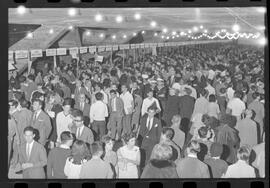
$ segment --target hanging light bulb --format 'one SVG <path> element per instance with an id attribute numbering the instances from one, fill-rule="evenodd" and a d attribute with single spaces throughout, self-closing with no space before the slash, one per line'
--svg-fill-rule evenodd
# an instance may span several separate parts
<path id="1" fill-rule="evenodd" d="M 234 24 L 232 27 L 232 29 L 234 32 L 238 32 L 240 30 L 240 26 L 238 24 Z"/>
<path id="2" fill-rule="evenodd" d="M 186 35 L 184 34 L 186 33 L 182 31 L 180 34 L 182 36 Z"/>
<path id="3" fill-rule="evenodd" d="M 53 28 L 52 30 L 51 28 L 49 31 L 49 34 L 53 34 L 54 32 Z"/>
<path id="4" fill-rule="evenodd" d="M 26 36 L 28 39 L 32 39 L 33 38 L 33 34 L 34 33 L 30 32 L 26 34 L 28 35 Z"/>
<path id="5" fill-rule="evenodd" d="M 165 38 L 162 34 L 161 38 L 164 39 Z"/>
<path id="6" fill-rule="evenodd" d="M 116 35 L 114 35 L 113 34 L 112 39 L 116 39 Z"/>
<path id="7" fill-rule="evenodd" d="M 95 14 L 95 21 L 97 22 L 101 22 L 103 20 L 103 16 L 101 14 L 97 14 L 96 16 Z"/>
<path id="8" fill-rule="evenodd" d="M 200 29 L 203 29 L 203 25 L 200 25 Z"/>
<path id="9" fill-rule="evenodd" d="M 176 31 L 173 31 L 172 34 L 173 36 L 176 35 Z"/>
<path id="10" fill-rule="evenodd" d="M 158 36 L 158 33 L 154 33 L 154 36 Z"/>
<path id="11" fill-rule="evenodd" d="M 123 17 L 120 15 L 119 14 L 116 18 L 116 22 L 119 23 L 121 23 L 123 21 Z"/>
<path id="12" fill-rule="evenodd" d="M 25 14 L 26 13 L 26 9 L 25 6 L 21 5 L 17 7 L 17 13 L 21 15 Z"/>
<path id="13" fill-rule="evenodd" d="M 265 37 L 263 37 L 259 39 L 258 42 L 260 45 L 266 45 L 267 41 Z"/>
<path id="14" fill-rule="evenodd" d="M 154 21 L 153 21 L 150 23 L 151 27 L 156 27 L 157 23 Z"/>
<path id="15" fill-rule="evenodd" d="M 98 36 L 101 38 L 105 37 L 104 36 L 104 33 L 102 33 Z"/>
<path id="16" fill-rule="evenodd" d="M 167 33 L 168 31 L 168 29 L 167 28 L 163 28 L 162 32 L 163 30 L 163 33 Z"/>
<path id="17" fill-rule="evenodd" d="M 198 27 L 194 26 L 193 29 L 193 31 L 197 32 L 198 31 Z"/>
<path id="18" fill-rule="evenodd" d="M 90 31 L 86 31 L 86 36 L 90 36 L 91 32 L 90 34 Z"/>
<path id="19" fill-rule="evenodd" d="M 123 38 L 126 39 L 128 37 L 125 35 L 123 35 Z"/>
<path id="20" fill-rule="evenodd" d="M 72 25 L 68 27 L 69 30 L 73 30 L 73 26 Z"/>
<path id="21" fill-rule="evenodd" d="M 170 39 L 169 35 L 168 37 L 167 35 L 166 39 Z"/>
<path id="22" fill-rule="evenodd" d="M 209 31 L 206 29 L 205 28 L 204 33 L 207 33 Z"/>
<path id="23" fill-rule="evenodd" d="M 141 15 L 139 13 L 135 13 L 137 14 L 134 14 L 134 19 L 136 20 L 140 20 L 141 19 Z"/>
<path id="24" fill-rule="evenodd" d="M 144 30 L 140 33 L 145 34 L 145 31 Z"/>
<path id="25" fill-rule="evenodd" d="M 193 32 L 190 30 L 188 30 L 189 35 L 191 33 Z"/>
<path id="26" fill-rule="evenodd" d="M 136 36 L 138 34 L 134 32 L 133 35 L 134 36 Z"/>
<path id="27" fill-rule="evenodd" d="M 72 8 L 68 9 L 68 15 L 72 17 L 76 15 L 77 14 L 77 10 L 75 8 Z"/>

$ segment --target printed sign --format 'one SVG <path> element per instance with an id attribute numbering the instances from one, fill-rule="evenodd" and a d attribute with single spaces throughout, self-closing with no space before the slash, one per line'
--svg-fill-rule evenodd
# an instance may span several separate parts
<path id="1" fill-rule="evenodd" d="M 81 54 L 86 53 L 87 53 L 87 47 L 80 47 L 80 52 Z"/>
<path id="2" fill-rule="evenodd" d="M 31 50 L 31 58 L 34 57 L 42 57 L 43 56 L 42 51 L 41 49 L 37 49 L 35 50 Z"/>
<path id="3" fill-rule="evenodd" d="M 57 48 L 57 55 L 66 55 L 67 51 L 66 53 L 66 48 Z"/>
<path id="4" fill-rule="evenodd" d="M 79 51 L 78 47 L 73 47 L 75 48 L 69 48 L 69 54 L 78 54 Z"/>
<path id="5" fill-rule="evenodd" d="M 55 56 L 56 54 L 56 49 L 46 49 L 46 56 Z"/>
<path id="6" fill-rule="evenodd" d="M 92 53 L 96 52 L 96 46 L 89 46 L 89 52 Z"/>
<path id="7" fill-rule="evenodd" d="M 28 51 L 24 50 L 19 50 L 21 51 L 16 51 L 15 54 L 15 58 L 18 59 L 23 59 L 28 58 Z"/>

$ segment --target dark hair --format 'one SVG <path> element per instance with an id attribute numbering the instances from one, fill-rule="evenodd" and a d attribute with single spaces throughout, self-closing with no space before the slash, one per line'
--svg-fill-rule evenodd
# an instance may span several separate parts
<path id="1" fill-rule="evenodd" d="M 135 138 L 136 138 L 136 133 L 132 132 L 129 134 L 124 134 L 122 137 L 123 140 L 126 144 L 130 139 Z"/>
<path id="2" fill-rule="evenodd" d="M 96 93 L 95 96 L 96 100 L 103 100 L 103 94 L 100 92 Z"/>
<path id="3" fill-rule="evenodd" d="M 92 155 L 96 155 L 100 152 L 104 152 L 103 146 L 101 142 L 97 141 L 91 144 L 91 151 Z"/>
<path id="4" fill-rule="evenodd" d="M 207 137 L 208 129 L 207 127 L 200 127 L 198 130 L 198 134 L 200 138 L 206 138 Z"/>
<path id="5" fill-rule="evenodd" d="M 202 89 L 200 93 L 201 93 L 202 96 L 207 97 L 208 93 L 208 90 L 204 89 Z"/>
<path id="6" fill-rule="evenodd" d="M 61 133 L 60 138 L 61 138 L 61 142 L 64 143 L 69 140 L 73 140 L 74 138 L 71 132 L 67 131 L 65 131 Z"/>
<path id="7" fill-rule="evenodd" d="M 35 76 L 31 74 L 30 75 L 29 74 L 27 78 L 33 81 L 35 80 Z"/>
<path id="8" fill-rule="evenodd" d="M 63 104 L 63 106 L 70 105 L 68 106 L 72 106 L 72 102 L 73 104 L 72 99 L 73 98 L 65 98 Z"/>
<path id="9" fill-rule="evenodd" d="M 94 84 L 94 87 L 98 86 L 100 89 L 103 89 L 103 85 L 101 83 L 97 82 Z"/>
<path id="10" fill-rule="evenodd" d="M 250 154 L 251 152 L 249 147 L 247 146 L 241 146 L 237 152 L 239 156 L 240 159 L 248 162 L 249 160 Z"/>
<path id="11" fill-rule="evenodd" d="M 21 98 L 19 101 L 21 107 L 24 108 L 28 108 L 29 106 L 29 102 L 25 99 Z"/>
<path id="12" fill-rule="evenodd" d="M 106 135 L 102 137 L 102 142 L 105 144 L 109 143 L 110 141 L 114 141 L 113 140 L 110 136 Z"/>
<path id="13" fill-rule="evenodd" d="M 174 138 L 175 133 L 173 129 L 168 127 L 166 127 L 162 129 L 162 134 L 166 136 L 167 139 L 172 140 L 173 136 Z"/>
<path id="14" fill-rule="evenodd" d="M 234 97 L 240 98 L 241 99 L 243 95 L 241 91 L 236 90 L 234 93 Z"/>
<path id="15" fill-rule="evenodd" d="M 91 154 L 87 146 L 84 142 L 80 140 L 76 140 L 73 145 L 71 151 L 71 155 L 74 160 L 73 163 L 76 164 L 81 164 L 81 161 L 85 159 L 87 160 L 91 158 Z"/>
<path id="16" fill-rule="evenodd" d="M 222 88 L 224 87 L 220 88 L 219 92 L 222 94 L 225 94 L 226 92 L 226 88 Z"/>
<path id="17" fill-rule="evenodd" d="M 252 95 L 253 100 L 254 99 L 256 99 L 261 96 L 260 95 L 258 92 L 254 92 Z"/>
<path id="18" fill-rule="evenodd" d="M 80 117 L 83 122 L 83 116 L 84 118 L 83 113 L 81 110 L 75 109 L 72 111 L 72 116 L 75 117 Z"/>
<path id="19" fill-rule="evenodd" d="M 209 95 L 209 102 L 216 102 L 216 98 L 214 94 L 210 94 L 212 95 Z"/>
<path id="20" fill-rule="evenodd" d="M 26 133 L 24 132 L 29 131 L 33 133 L 34 134 L 35 133 L 35 129 L 33 127 L 29 126 L 27 127 L 25 127 L 23 132 Z"/>
<path id="21" fill-rule="evenodd" d="M 229 114 L 225 114 L 221 116 L 220 121 L 221 124 L 226 124 L 231 127 L 233 128 L 233 126 L 234 128 L 237 122 L 237 120 L 235 116 Z"/>
<path id="22" fill-rule="evenodd" d="M 116 94 L 116 91 L 112 89 L 113 90 L 110 90 L 111 95 L 112 94 Z"/>

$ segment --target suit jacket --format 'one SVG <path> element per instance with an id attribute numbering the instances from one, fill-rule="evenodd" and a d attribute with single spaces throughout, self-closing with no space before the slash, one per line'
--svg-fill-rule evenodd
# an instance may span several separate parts
<path id="1" fill-rule="evenodd" d="M 32 127 L 36 129 L 38 132 L 39 137 L 38 142 L 44 146 L 45 145 L 47 140 L 50 135 L 52 129 L 51 120 L 50 122 L 50 117 L 43 111 L 41 111 L 37 118 L 36 119 L 36 120 L 33 119 L 34 117 L 32 117 L 32 123 Z M 34 116 L 34 114 L 32 115 Z"/>
<path id="2" fill-rule="evenodd" d="M 25 99 L 29 101 L 30 101 L 31 96 L 33 91 L 37 90 L 37 86 L 35 82 L 31 82 L 27 84 L 29 85 L 26 87 L 25 95 Z"/>
<path id="3" fill-rule="evenodd" d="M 77 102 L 74 107 L 75 108 L 80 110 L 83 112 L 83 116 L 85 116 L 89 117 L 90 113 L 90 105 L 88 103 L 84 103 L 84 107 L 83 110 L 81 110 L 80 106 L 80 102 Z"/>
<path id="4" fill-rule="evenodd" d="M 193 113 L 194 108 L 195 100 L 194 98 L 188 95 L 185 95 L 180 97 L 179 102 L 180 114 L 181 118 L 186 118 L 190 119 Z"/>
<path id="5" fill-rule="evenodd" d="M 121 98 L 120 97 L 116 97 L 116 112 L 120 118 L 121 117 L 124 116 L 124 104 Z M 113 109 L 112 104 L 112 99 L 110 99 L 109 102 L 108 107 L 109 113 L 112 113 Z"/>
<path id="6" fill-rule="evenodd" d="M 92 132 L 91 129 L 85 126 L 84 127 L 84 128 L 81 134 L 78 138 L 75 139 L 80 140 L 86 142 L 84 143 L 92 144 L 94 141 L 94 137 Z M 76 135 L 77 131 L 77 127 L 73 124 L 71 127 L 71 132 Z"/>
<path id="7" fill-rule="evenodd" d="M 139 140 L 141 143 L 141 148 L 148 149 L 152 149 L 155 145 L 159 143 L 160 139 L 161 132 L 162 130 L 161 122 L 158 118 L 154 117 L 153 123 L 151 129 L 149 130 L 146 126 L 148 115 L 144 116 L 143 117 L 141 120 L 139 134 Z"/>
<path id="8" fill-rule="evenodd" d="M 40 144 L 39 143 L 34 141 L 30 155 L 29 159 L 27 158 L 26 149 L 26 143 L 20 145 L 19 152 L 19 161 L 21 164 L 24 163 L 32 163 L 33 165 L 33 167 L 23 170 L 23 178 L 26 179 L 35 179 L 33 178 L 40 179 L 45 179 L 45 175 L 44 168 L 43 168 L 47 163 L 47 157 L 45 148 Z"/>

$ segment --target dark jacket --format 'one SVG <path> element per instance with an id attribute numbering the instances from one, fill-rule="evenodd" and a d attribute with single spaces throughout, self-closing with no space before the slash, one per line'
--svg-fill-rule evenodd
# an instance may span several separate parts
<path id="1" fill-rule="evenodd" d="M 179 178 L 177 174 L 176 167 L 176 165 L 172 162 L 165 160 L 161 160 L 153 159 L 149 161 L 149 162 L 144 169 L 142 174 L 141 177 L 142 178 Z"/>

